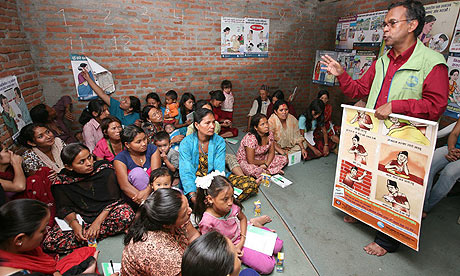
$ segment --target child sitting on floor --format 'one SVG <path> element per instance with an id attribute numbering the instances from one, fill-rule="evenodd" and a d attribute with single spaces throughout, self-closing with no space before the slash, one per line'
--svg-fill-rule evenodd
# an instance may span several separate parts
<path id="1" fill-rule="evenodd" d="M 169 134 L 170 140 L 174 137 L 181 134 L 180 133 L 179 129 L 178 128 L 177 130 L 173 124 L 165 124 L 164 126 L 164 130 Z M 176 150 L 179 150 L 179 144 L 180 144 L 179 142 L 171 145 L 171 149 L 172 148 Z"/>
<path id="2" fill-rule="evenodd" d="M 160 153 L 160 155 L 163 165 L 167 167 L 173 174 L 173 178 L 172 185 L 176 187 L 179 183 L 179 152 L 171 148 L 170 142 L 170 138 L 167 132 L 163 131 L 155 134 L 154 138 L 154 142 L 158 149 Z"/>
<path id="3" fill-rule="evenodd" d="M 171 173 L 169 169 L 165 167 L 161 167 L 156 169 L 151 172 L 149 184 L 152 188 L 153 192 L 161 188 L 165 188 L 167 189 L 172 187 L 172 177 Z"/>
<path id="4" fill-rule="evenodd" d="M 238 255 L 243 263 L 262 274 L 269 274 L 273 271 L 276 261 L 275 256 L 269 256 L 254 250 L 244 247 L 247 229 L 247 218 L 241 210 L 241 205 L 238 201 L 234 199 L 234 190 L 232 185 L 226 177 L 224 172 L 215 171 L 203 177 L 198 177 L 196 181 L 197 189 L 197 197 L 194 212 L 196 221 L 199 225 L 200 233 L 205 234 L 211 231 L 216 231 L 229 238 L 237 248 Z M 254 226 L 266 229 L 263 225 L 272 220 L 267 216 L 262 216 L 257 218 L 251 219 L 250 223 Z M 282 249 L 283 241 L 277 238 L 273 254 L 277 254 Z"/>
<path id="5" fill-rule="evenodd" d="M 176 122 L 175 118 L 179 113 L 178 109 L 179 107 L 177 100 L 178 96 L 176 91 L 172 90 L 169 90 L 166 94 L 165 100 L 166 104 L 166 108 L 164 114 L 164 123 L 167 124 L 173 124 Z"/>

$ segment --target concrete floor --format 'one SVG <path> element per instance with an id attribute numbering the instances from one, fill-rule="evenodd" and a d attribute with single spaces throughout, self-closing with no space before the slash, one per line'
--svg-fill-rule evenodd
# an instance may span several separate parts
<path id="1" fill-rule="evenodd" d="M 263 187 L 258 195 L 244 202 L 245 213 L 250 219 L 253 215 L 252 208 L 254 200 L 262 200 L 262 213 L 271 216 L 274 221 L 266 226 L 276 230 L 280 238 L 284 240 L 284 250 L 286 258 L 284 275 L 447 275 L 460 275 L 458 263 L 460 259 L 460 227 L 457 223 L 457 219 L 460 214 L 460 196 L 447 197 L 439 203 L 423 222 L 419 253 L 403 245 L 397 253 L 388 254 L 382 257 L 369 256 L 361 248 L 373 240 L 376 231 L 361 223 L 349 224 L 343 223 L 343 213 L 331 206 L 332 192 L 337 156 L 332 154 L 327 157 L 294 165 L 285 169 L 286 177 L 295 183 L 284 189 L 274 185 Z M 100 242 L 97 247 L 101 251 L 99 263 L 112 259 L 115 263 L 120 261 L 123 247 L 121 235 Z M 227 152 L 236 152 L 238 145 L 227 145 Z M 272 275 L 279 274 L 273 271 Z"/>

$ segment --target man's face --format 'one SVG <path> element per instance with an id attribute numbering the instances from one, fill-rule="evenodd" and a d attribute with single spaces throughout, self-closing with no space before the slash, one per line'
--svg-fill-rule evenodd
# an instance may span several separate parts
<path id="1" fill-rule="evenodd" d="M 405 21 L 412 18 L 406 18 L 406 8 L 399 6 L 388 11 L 387 15 L 385 17 L 385 22 L 388 25 L 383 28 L 384 33 L 383 38 L 387 46 L 394 46 L 404 42 L 412 33 L 417 25 L 417 21 Z"/>

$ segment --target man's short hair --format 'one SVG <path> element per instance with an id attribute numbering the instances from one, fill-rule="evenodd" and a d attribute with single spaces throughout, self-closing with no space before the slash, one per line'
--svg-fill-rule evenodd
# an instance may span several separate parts
<path id="1" fill-rule="evenodd" d="M 404 1 L 393 3 L 389 5 L 388 10 L 390 10 L 397 7 L 402 6 L 406 8 L 406 19 L 409 20 L 416 20 L 418 21 L 418 25 L 414 32 L 415 37 L 418 37 L 421 32 L 422 32 L 425 22 L 425 8 L 424 8 L 422 3 L 418 1 L 409 0 L 405 0 L 407 1 Z"/>
<path id="2" fill-rule="evenodd" d="M 170 137 L 168 133 L 166 131 L 162 131 L 157 133 L 154 135 L 154 142 L 158 142 L 160 141 L 167 140 L 168 142 L 170 141 Z"/>

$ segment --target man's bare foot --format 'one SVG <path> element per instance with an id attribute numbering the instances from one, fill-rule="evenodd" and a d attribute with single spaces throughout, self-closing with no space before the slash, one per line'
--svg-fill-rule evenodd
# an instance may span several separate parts
<path id="1" fill-rule="evenodd" d="M 366 253 L 372 255 L 378 256 L 382 256 L 386 254 L 387 252 L 387 250 L 386 250 L 377 244 L 378 243 L 372 242 L 363 248 Z"/>
<path id="2" fill-rule="evenodd" d="M 262 216 L 250 219 L 250 222 L 254 225 L 252 226 L 258 227 L 262 227 L 267 223 L 271 222 L 272 220 L 269 216 L 265 215 Z"/>
<path id="3" fill-rule="evenodd" d="M 345 215 L 343 219 L 345 221 L 343 222 L 350 223 L 356 223 L 357 221 L 356 219 L 349 215 Z"/>
<path id="4" fill-rule="evenodd" d="M 422 219 L 425 219 L 427 217 L 427 213 L 426 212 L 422 212 Z"/>
<path id="5" fill-rule="evenodd" d="M 96 250 L 96 251 L 93 255 L 94 259 L 95 259 L 82 274 L 92 274 L 96 273 L 97 264 L 98 256 L 100 252 L 101 251 Z"/>

